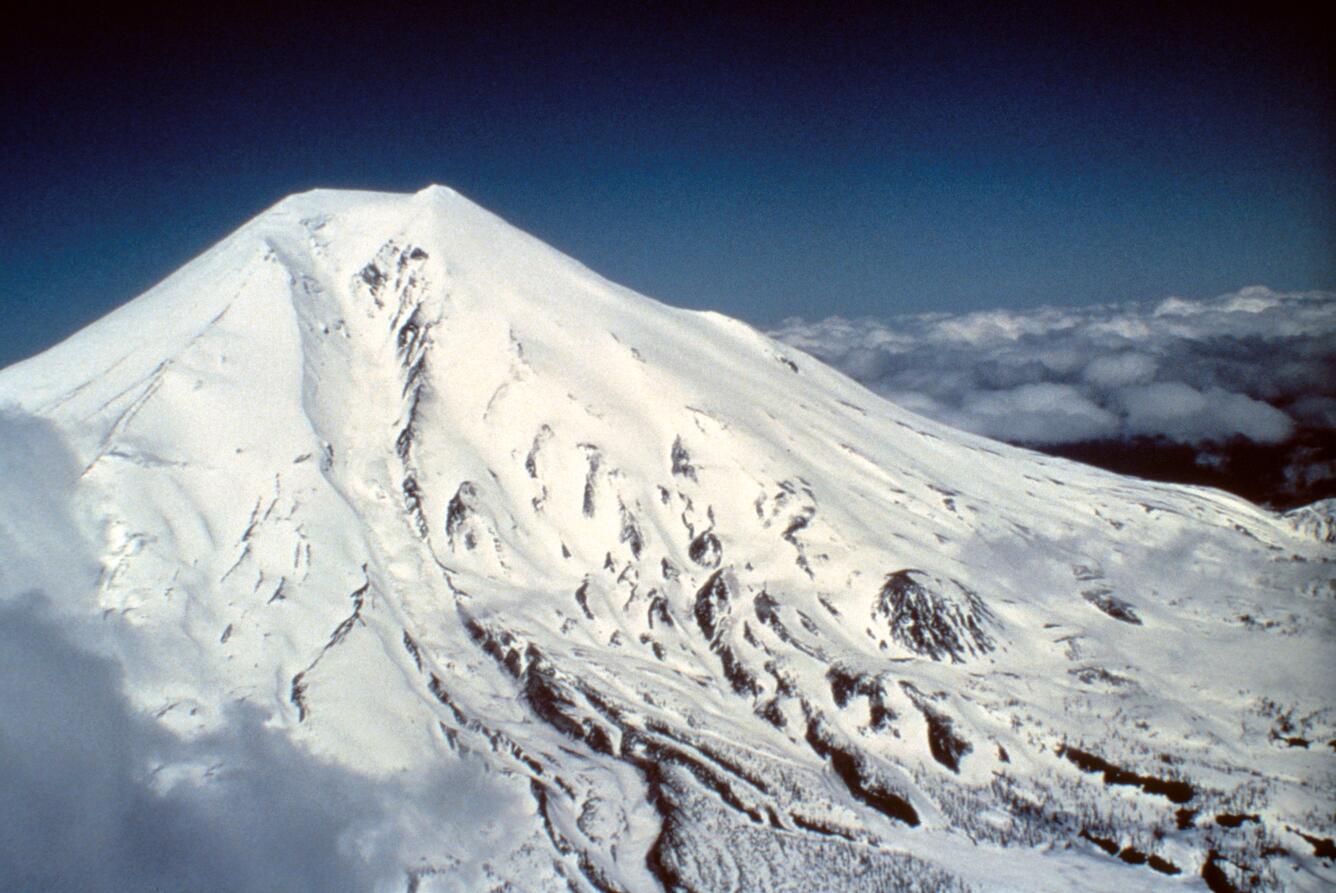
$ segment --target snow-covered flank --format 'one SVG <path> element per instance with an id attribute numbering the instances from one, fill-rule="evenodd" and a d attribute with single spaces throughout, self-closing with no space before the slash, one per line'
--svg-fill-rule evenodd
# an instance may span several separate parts
<path id="1" fill-rule="evenodd" d="M 1325 499 L 1285 513 L 1285 517 L 1295 529 L 1327 544 L 1336 543 L 1336 499 Z"/>
<path id="2" fill-rule="evenodd" d="M 55 425 L 80 463 L 76 505 L 97 536 L 102 575 L 82 611 L 114 619 L 137 644 L 122 654 L 134 701 L 181 735 L 209 730 L 240 700 L 313 754 L 377 779 L 472 756 L 529 805 L 476 874 L 526 890 L 937 890 L 1324 889 L 1336 880 L 1329 857 L 1335 736 L 1332 545 L 1272 514 L 1214 491 L 1138 482 L 965 435 L 891 405 L 827 367 L 724 317 L 669 308 L 610 283 L 443 187 L 410 196 L 320 191 L 288 198 L 141 298 L 45 354 L 0 373 L 0 402 Z M 405 889 L 452 889 L 470 854 L 444 834 L 404 864 Z"/>

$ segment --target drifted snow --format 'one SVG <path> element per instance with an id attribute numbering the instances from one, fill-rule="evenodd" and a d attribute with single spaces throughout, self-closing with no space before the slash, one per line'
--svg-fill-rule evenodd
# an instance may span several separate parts
<path id="1" fill-rule="evenodd" d="M 122 657 L 134 700 L 183 735 L 209 727 L 237 699 L 258 707 L 309 751 L 376 778 L 476 755 L 533 805 L 486 871 L 525 889 L 1054 890 L 1200 889 L 1207 860 L 1238 882 L 1317 891 L 1336 879 L 1303 836 L 1333 837 L 1333 577 L 1328 512 L 1289 521 L 1216 491 L 1139 482 L 966 435 L 896 408 L 825 366 L 726 317 L 669 308 L 608 282 L 445 188 L 408 195 L 317 191 L 286 199 L 142 297 L 45 354 L 0 373 L 0 403 L 53 422 L 83 466 L 76 505 L 98 537 L 103 573 L 84 613 L 116 616 L 142 645 Z M 1178 877 L 1107 855 L 1090 837 L 1173 863 Z M 405 871 L 464 860 L 448 839 L 425 845 Z M 415 871 L 405 884 L 450 889 L 449 872 Z M 1159 781 L 1191 785 L 1186 804 L 1163 793 Z M 1091 753 L 1138 783 L 1072 756 Z M 1231 830 L 1216 815 L 1258 815 Z"/>

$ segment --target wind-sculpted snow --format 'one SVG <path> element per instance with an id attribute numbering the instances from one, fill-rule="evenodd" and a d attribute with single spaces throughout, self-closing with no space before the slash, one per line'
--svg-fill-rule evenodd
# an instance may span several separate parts
<path id="1" fill-rule="evenodd" d="M 319 192 L 288 198 L 145 296 L 51 352 L 0 374 L 0 397 L 52 426 L 74 455 L 79 523 L 96 532 L 101 573 L 83 611 L 123 638 L 121 669 L 131 701 L 174 736 L 210 735 L 239 701 L 311 760 L 355 771 L 415 816 L 397 780 L 455 765 L 483 766 L 498 798 L 523 802 L 463 874 L 456 841 L 412 835 L 402 855 L 401 889 L 750 890 L 1120 890 L 1228 883 L 1239 889 L 1322 889 L 1336 878 L 1314 843 L 1333 837 L 1332 551 L 1318 515 L 1284 518 L 1214 491 L 1142 483 L 962 434 L 888 404 L 832 370 L 721 316 L 674 310 L 614 286 L 444 188 L 409 196 Z"/>

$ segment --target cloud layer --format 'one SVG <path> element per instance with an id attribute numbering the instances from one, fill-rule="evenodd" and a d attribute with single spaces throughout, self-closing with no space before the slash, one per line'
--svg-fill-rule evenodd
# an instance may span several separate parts
<path id="1" fill-rule="evenodd" d="M 1009 442 L 1061 451 L 1067 445 L 1152 439 L 1196 449 L 1199 463 L 1211 463 L 1220 444 L 1281 445 L 1303 434 L 1306 440 L 1282 475 L 1308 485 L 1333 475 L 1331 465 L 1313 461 L 1312 437 L 1329 440 L 1336 429 L 1336 292 L 1282 293 L 1257 286 L 1209 300 L 1166 299 L 1162 301 L 1085 307 L 903 316 L 883 320 L 830 318 L 815 323 L 792 318 L 771 334 L 818 357 L 896 403 L 957 427 Z"/>
<path id="2" fill-rule="evenodd" d="M 1336 293 L 1280 293 L 1256 287 L 1210 300 L 1171 298 L 1157 303 L 896 317 L 885 320 L 787 320 L 773 335 L 820 358 L 888 398 L 949 424 L 999 439 L 1030 444 L 1054 444 L 1145 435 L 1191 445 L 1240 437 L 1259 443 L 1284 442 L 1299 426 L 1336 427 Z"/>
<path id="3" fill-rule="evenodd" d="M 446 762 L 438 769 L 384 780 L 321 761 L 268 724 L 257 709 L 235 704 L 217 730 L 187 740 L 134 709 L 124 693 L 121 667 L 110 654 L 133 645 L 133 634 L 114 623 L 83 620 L 94 601 L 97 569 L 67 502 L 78 471 L 56 433 L 43 421 L 0 413 L 0 890 L 104 891 L 171 890 L 293 893 L 404 889 L 407 866 L 419 866 L 424 856 L 449 869 L 460 890 L 483 884 L 478 866 L 505 844 L 506 826 L 525 814 L 525 806 L 469 758 Z"/>

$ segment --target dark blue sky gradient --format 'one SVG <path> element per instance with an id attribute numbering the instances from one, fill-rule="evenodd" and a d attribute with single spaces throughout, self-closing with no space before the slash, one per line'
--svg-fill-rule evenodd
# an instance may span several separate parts
<path id="1" fill-rule="evenodd" d="M 146 10 L 98 22 L 54 9 L 45 23 L 9 27 L 3 38 L 0 157 L 0 366 L 39 350 L 139 293 L 275 200 L 313 186 L 411 190 L 442 181 L 617 281 L 674 304 L 715 309 L 764 325 L 794 314 L 814 317 L 1211 295 L 1254 283 L 1289 289 L 1336 286 L 1336 197 L 1330 64 L 1317 21 L 1279 4 L 1149 13 L 1060 13 L 1053 7 L 943 8 L 932 15 L 853 11 L 789 14 L 773 6 L 684 15 L 597 17 L 384 3 L 347 16 L 333 6 L 218 12 Z"/>

